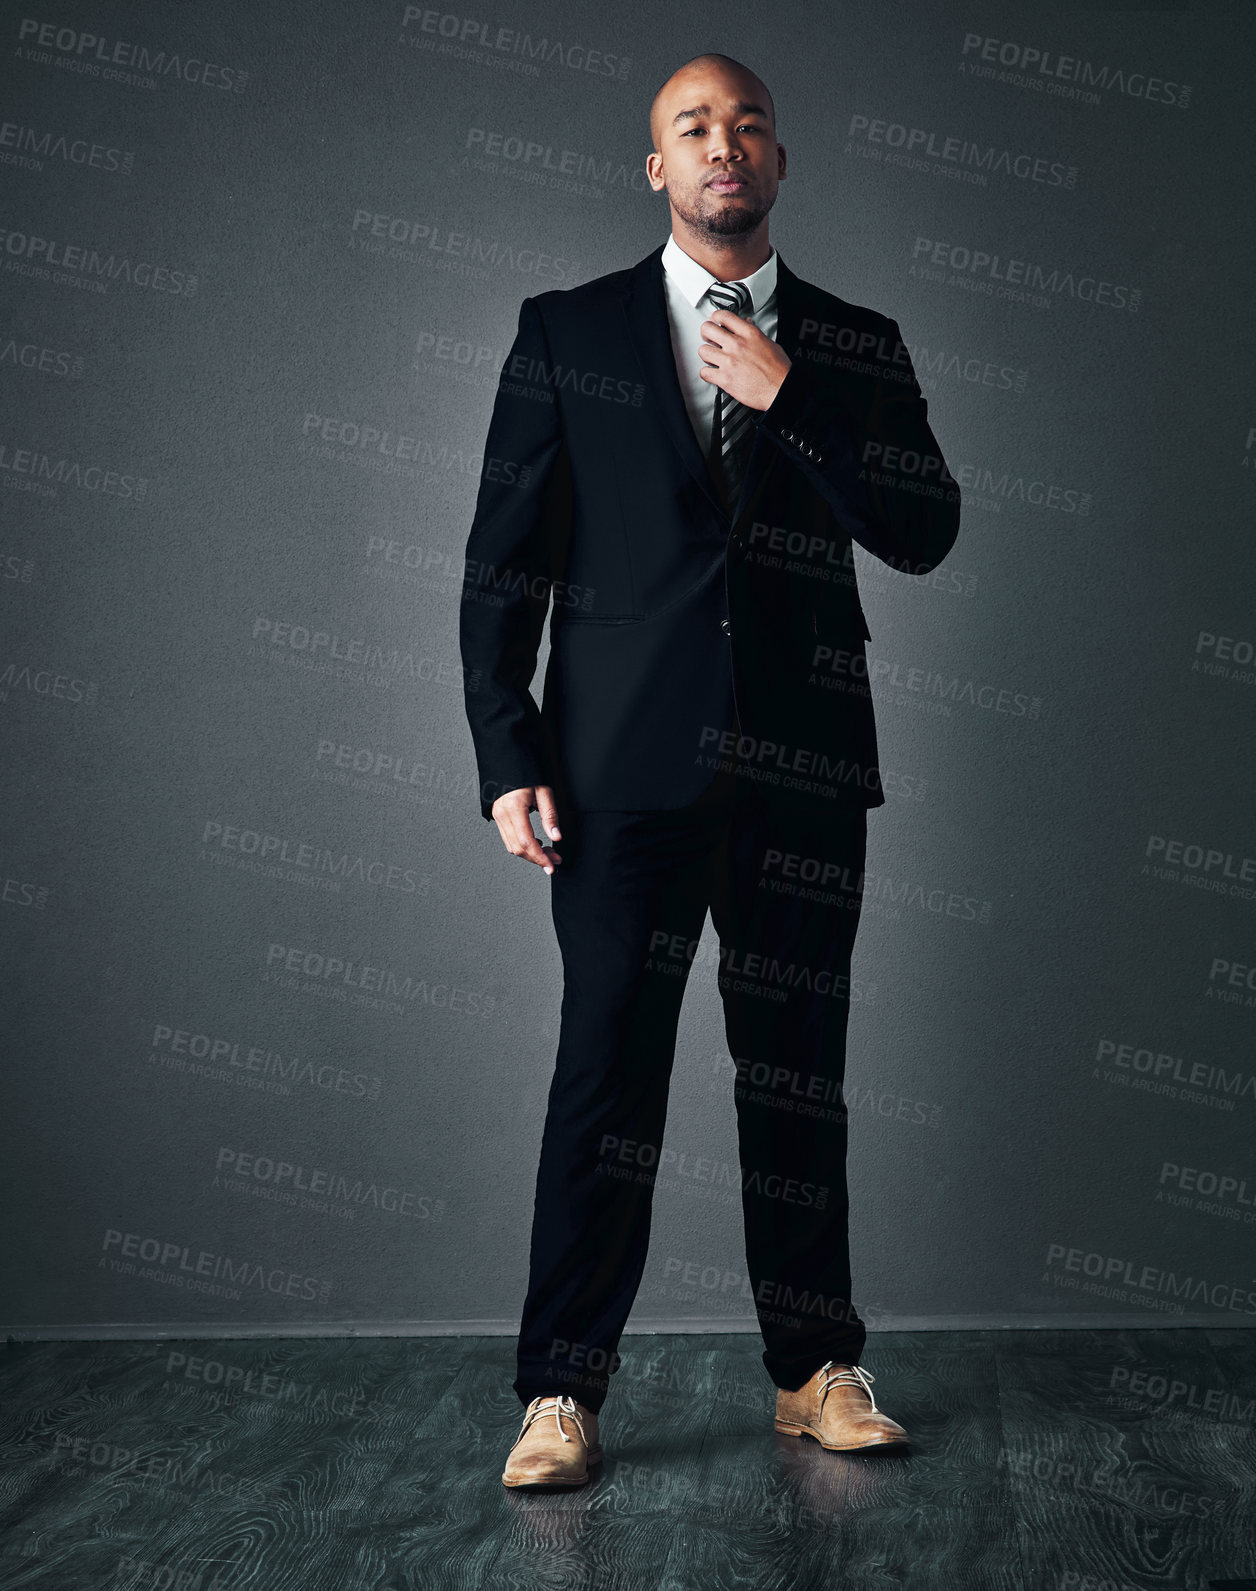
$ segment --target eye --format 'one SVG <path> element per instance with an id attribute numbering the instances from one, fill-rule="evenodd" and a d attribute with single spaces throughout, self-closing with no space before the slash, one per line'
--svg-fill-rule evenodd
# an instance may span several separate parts
<path id="1" fill-rule="evenodd" d="M 740 132 L 742 131 L 761 132 L 764 130 L 759 124 L 743 123 L 738 126 L 736 131 Z M 696 125 L 688 129 L 680 135 L 683 138 L 689 137 L 694 133 L 707 131 L 704 127 Z"/>

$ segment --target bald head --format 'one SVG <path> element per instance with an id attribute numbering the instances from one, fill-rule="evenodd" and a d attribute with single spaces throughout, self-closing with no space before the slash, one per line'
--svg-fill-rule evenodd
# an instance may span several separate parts
<path id="1" fill-rule="evenodd" d="M 736 83 L 745 96 L 746 104 L 760 106 L 775 130 L 775 112 L 771 94 L 764 83 L 743 64 L 720 52 L 707 52 L 692 58 L 676 70 L 655 94 L 650 107 L 650 132 L 653 149 L 659 152 L 663 128 L 679 113 L 693 108 L 688 91 L 697 86 L 702 78 L 713 69 Z"/>

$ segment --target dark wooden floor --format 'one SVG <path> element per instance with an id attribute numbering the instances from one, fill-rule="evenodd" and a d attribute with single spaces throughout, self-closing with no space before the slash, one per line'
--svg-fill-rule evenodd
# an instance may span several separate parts
<path id="1" fill-rule="evenodd" d="M 882 1403 L 916 1438 L 910 1455 L 838 1455 L 772 1431 L 773 1396 L 755 1336 L 630 1336 L 601 1421 L 606 1461 L 588 1488 L 568 1493 L 511 1493 L 498 1478 L 523 1412 L 511 1388 L 514 1342 L 508 1338 L 9 1343 L 0 1356 L 0 1587 L 121 1591 L 332 1591 L 526 1591 L 802 1591 L 829 1586 L 858 1591 L 1115 1591 L 1256 1583 L 1256 1332 L 1172 1331 L 874 1334 L 864 1358 Z"/>

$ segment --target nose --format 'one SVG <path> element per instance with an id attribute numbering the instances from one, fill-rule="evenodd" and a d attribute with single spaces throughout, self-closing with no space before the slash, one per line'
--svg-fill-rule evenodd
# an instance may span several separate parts
<path id="1" fill-rule="evenodd" d="M 708 150 L 709 159 L 714 163 L 739 159 L 743 158 L 736 136 L 727 131 L 718 129 L 713 130 Z"/>

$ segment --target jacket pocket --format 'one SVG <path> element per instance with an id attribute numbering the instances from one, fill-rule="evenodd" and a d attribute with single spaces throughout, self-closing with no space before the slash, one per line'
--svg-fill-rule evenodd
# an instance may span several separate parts
<path id="1" fill-rule="evenodd" d="M 621 625 L 641 622 L 643 615 L 616 615 L 608 616 L 592 614 L 566 614 L 560 617 L 555 616 L 552 620 L 554 627 L 559 628 L 569 625 Z"/>
<path id="2" fill-rule="evenodd" d="M 851 626 L 866 639 L 871 639 L 871 633 L 861 606 L 856 606 L 845 611 L 840 610 L 820 612 L 812 608 L 812 628 L 816 639 L 828 642 L 849 639 L 849 631 Z"/>

